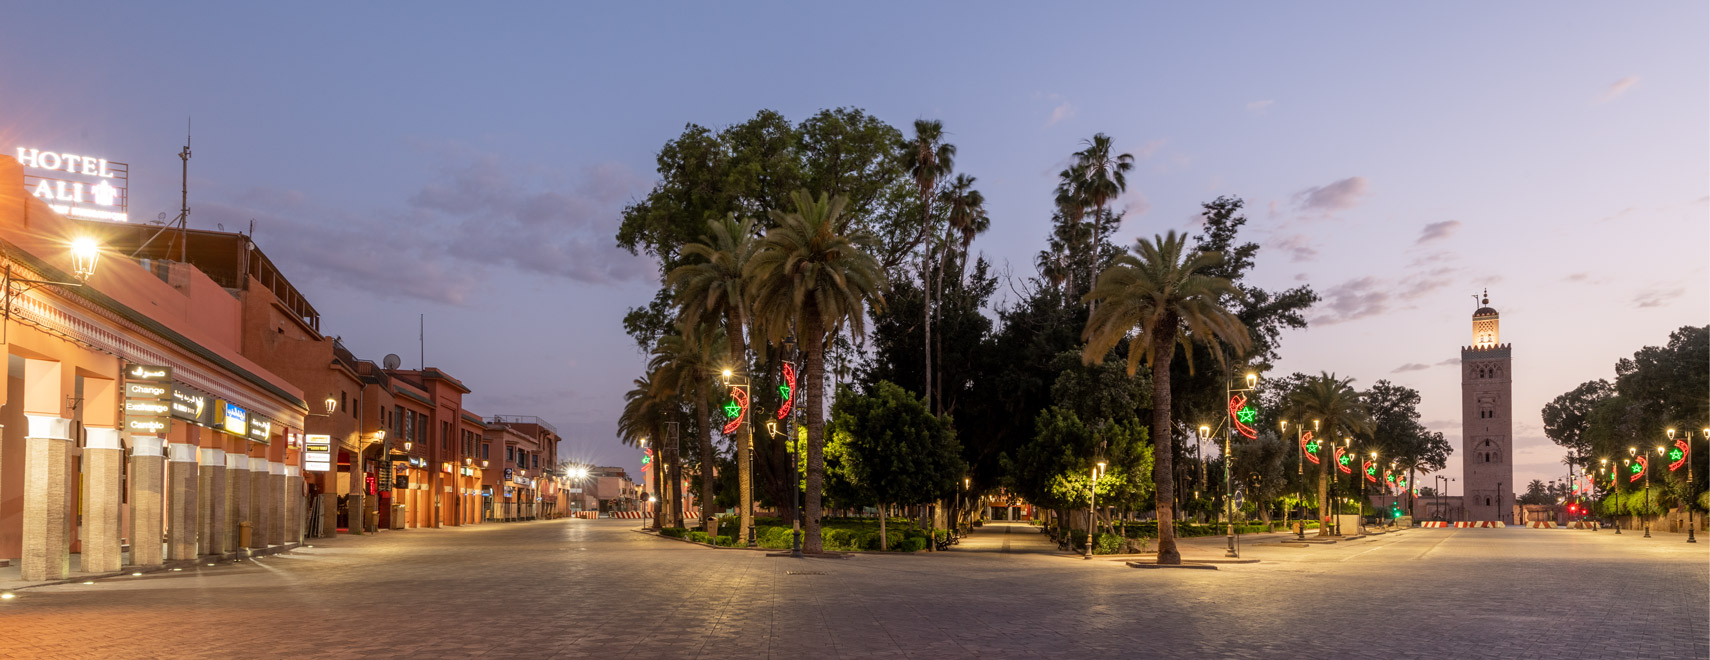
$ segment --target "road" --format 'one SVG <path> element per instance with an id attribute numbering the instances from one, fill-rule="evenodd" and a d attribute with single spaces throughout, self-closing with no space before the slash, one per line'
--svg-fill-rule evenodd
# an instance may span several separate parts
<path id="1" fill-rule="evenodd" d="M 1710 658 L 1710 541 L 1688 546 L 1681 536 L 1558 530 L 1414 530 L 1332 545 L 1301 548 L 1249 542 L 1243 555 L 1261 562 L 1201 570 L 1138 570 L 1108 559 L 1088 561 L 1049 554 L 958 551 L 926 554 L 795 560 L 747 550 L 711 549 L 635 532 L 637 521 L 569 520 L 410 531 L 334 539 L 273 558 L 24 590 L 0 605 L 0 657 L 655 658 L 687 657 L 850 658 L 1064 657 L 1407 658 Z M 1184 554 L 1216 558 L 1221 539 L 1193 539 Z"/>

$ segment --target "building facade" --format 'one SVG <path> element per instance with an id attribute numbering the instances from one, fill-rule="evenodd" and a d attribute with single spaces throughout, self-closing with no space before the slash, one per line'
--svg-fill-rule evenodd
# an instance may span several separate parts
<path id="1" fill-rule="evenodd" d="M 0 157 L 0 259 L 6 268 L 0 342 L 6 348 L 7 376 L 0 384 L 0 555 L 17 562 L 25 581 L 66 579 L 73 571 L 104 574 L 128 566 L 158 566 L 167 561 L 291 546 L 301 540 L 303 507 L 302 448 L 307 406 L 301 389 L 242 354 L 242 305 L 223 284 L 189 263 L 146 258 L 106 248 L 106 230 L 119 225 L 70 220 L 25 188 L 26 167 L 11 157 Z"/>
<path id="2" fill-rule="evenodd" d="M 1472 318 L 1474 343 L 1461 349 L 1463 408 L 1462 461 L 1462 506 L 1467 520 L 1480 521 L 1510 520 L 1514 502 L 1512 388 L 1512 346 L 1500 342 L 1499 313 L 1490 307 L 1487 291 Z"/>

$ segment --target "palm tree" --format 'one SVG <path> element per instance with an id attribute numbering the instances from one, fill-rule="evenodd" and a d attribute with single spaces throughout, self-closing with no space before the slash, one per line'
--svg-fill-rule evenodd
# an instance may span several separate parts
<path id="1" fill-rule="evenodd" d="M 1191 358 L 1192 341 L 1215 347 L 1221 341 L 1242 354 L 1252 346 L 1249 331 L 1222 303 L 1241 294 L 1230 281 L 1203 273 L 1221 263 L 1224 257 L 1219 252 L 1188 251 L 1186 237 L 1173 231 L 1150 240 L 1138 239 L 1134 254 L 1121 254 L 1098 278 L 1097 284 L 1082 300 L 1089 303 L 1102 302 L 1090 313 L 1083 334 L 1083 362 L 1088 365 L 1101 362 L 1110 351 L 1127 338 L 1127 371 L 1132 376 L 1144 357 L 1152 368 L 1153 402 L 1154 475 L 1159 529 L 1158 564 L 1179 564 L 1181 559 L 1174 540 L 1173 513 L 1170 364 L 1179 343 Z M 1223 360 L 1221 350 L 1213 352 Z"/>
<path id="2" fill-rule="evenodd" d="M 933 194 L 940 180 L 952 172 L 956 147 L 943 141 L 943 126 L 941 121 L 918 119 L 914 123 L 915 137 L 902 145 L 904 165 L 917 186 L 922 215 L 920 231 L 915 243 L 923 242 L 934 226 L 932 211 Z M 924 359 L 925 384 L 923 392 L 929 399 L 933 389 L 932 313 L 933 301 L 930 279 L 931 243 L 921 259 L 921 272 L 923 299 Z"/>
<path id="3" fill-rule="evenodd" d="M 977 178 L 960 173 L 950 185 L 939 193 L 939 203 L 946 208 L 947 231 L 943 245 L 934 296 L 942 303 L 944 275 L 949 269 L 952 250 L 948 248 L 953 241 L 960 240 L 960 267 L 957 281 L 961 279 L 966 264 L 967 252 L 975 235 L 989 229 L 989 219 L 985 214 L 983 195 L 972 187 Z M 933 380 L 936 387 L 930 394 L 938 410 L 943 411 L 942 394 L 942 374 Z M 943 353 L 943 336 L 940 332 L 934 349 L 941 365 Z M 932 315 L 935 323 L 939 315 L 936 310 Z"/>
<path id="4" fill-rule="evenodd" d="M 716 325 L 690 326 L 679 321 L 677 334 L 661 337 L 648 367 L 656 372 L 656 380 L 689 399 L 693 406 L 695 426 L 700 448 L 701 516 L 707 527 L 709 536 L 716 536 L 714 472 L 715 456 L 711 438 L 708 404 L 712 375 L 720 370 L 725 358 L 723 351 L 724 338 Z"/>
<path id="5" fill-rule="evenodd" d="M 749 373 L 744 331 L 750 320 L 744 293 L 744 271 L 758 244 L 754 220 L 728 217 L 723 220 L 708 222 L 709 233 L 705 240 L 684 246 L 680 252 L 685 264 L 672 270 L 666 278 L 666 285 L 673 288 L 683 322 L 690 327 L 700 327 L 703 314 L 714 313 L 723 321 L 728 343 L 729 368 L 752 380 Z M 741 510 L 739 535 L 749 532 L 753 523 L 751 455 L 752 450 L 753 414 L 751 410 L 749 420 L 744 426 L 741 437 L 735 439 Z"/>
<path id="6" fill-rule="evenodd" d="M 1094 268 L 1098 268 L 1099 230 L 1107 203 L 1126 191 L 1126 174 L 1133 169 L 1134 157 L 1130 154 L 1112 155 L 1112 139 L 1103 133 L 1099 133 L 1083 143 L 1086 147 L 1076 154 L 1078 172 L 1080 179 L 1080 191 L 1086 203 L 1094 209 L 1092 233 Z"/>
<path id="7" fill-rule="evenodd" d="M 805 548 L 817 552 L 823 548 L 820 533 L 821 499 L 824 474 L 823 436 L 825 416 L 823 377 L 826 336 L 847 323 L 853 336 L 863 337 L 867 305 L 883 305 L 884 270 L 870 253 L 871 239 L 864 235 L 844 235 L 837 232 L 838 220 L 847 200 L 843 197 L 812 196 L 803 189 L 791 195 L 796 209 L 789 213 L 770 211 L 777 226 L 768 231 L 758 251 L 750 260 L 746 274 L 749 282 L 748 297 L 753 307 L 757 328 L 774 344 L 787 336 L 793 328 L 798 330 L 804 356 L 802 393 L 809 397 L 800 404 L 805 405 L 808 431 L 805 516 Z"/>
<path id="8" fill-rule="evenodd" d="M 948 189 L 941 194 L 941 202 L 948 208 L 947 219 L 949 227 L 960 241 L 958 279 L 964 275 L 972 239 L 990 229 L 990 219 L 984 207 L 984 198 L 981 192 L 972 188 L 976 178 L 968 175 L 958 175 Z"/>
<path id="9" fill-rule="evenodd" d="M 662 423 L 670 406 L 674 405 L 675 393 L 669 391 L 655 380 L 656 372 L 651 372 L 633 380 L 634 387 L 624 395 L 625 404 L 618 420 L 617 436 L 627 445 L 639 446 L 648 441 L 652 441 L 653 451 L 649 476 L 653 483 L 653 491 L 661 501 L 654 508 L 654 526 L 656 530 L 665 524 L 664 508 L 668 501 L 665 489 L 668 477 L 664 474 L 663 441 Z"/>
<path id="10" fill-rule="evenodd" d="M 1320 520 L 1329 509 L 1328 478 L 1336 439 L 1369 432 L 1373 424 L 1363 398 L 1352 386 L 1352 378 L 1340 379 L 1333 374 L 1322 372 L 1319 376 L 1311 377 L 1288 395 L 1289 416 L 1303 420 L 1315 420 L 1319 422 L 1318 437 L 1323 438 L 1319 445 L 1318 508 Z M 1321 524 L 1318 536 L 1329 536 L 1327 526 Z"/>
<path id="11" fill-rule="evenodd" d="M 1089 205 L 1085 194 L 1084 181 L 1081 165 L 1077 162 L 1059 173 L 1059 183 L 1056 189 L 1054 202 L 1069 234 L 1079 235 L 1080 226 L 1085 216 L 1086 209 Z M 1072 240 L 1074 236 L 1065 237 L 1065 248 L 1068 261 L 1072 263 L 1075 259 L 1076 250 L 1082 247 L 1080 240 Z M 1078 290 L 1079 284 L 1090 285 L 1091 277 L 1089 273 L 1082 277 L 1080 283 L 1075 282 L 1075 274 L 1071 270 L 1066 280 L 1071 291 Z M 1096 268 L 1096 265 L 1088 265 L 1089 269 Z"/>

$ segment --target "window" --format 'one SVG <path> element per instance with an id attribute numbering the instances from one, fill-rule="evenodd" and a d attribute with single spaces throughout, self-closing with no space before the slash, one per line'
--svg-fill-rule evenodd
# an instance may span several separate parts
<path id="1" fill-rule="evenodd" d="M 449 422 L 442 422 L 440 424 L 439 444 L 442 451 L 449 451 L 448 441 L 449 443 Z"/>
<path id="2" fill-rule="evenodd" d="M 491 457 L 489 455 L 490 443 L 483 443 L 481 446 L 481 459 L 488 459 Z"/>
<path id="3" fill-rule="evenodd" d="M 340 411 L 348 411 L 347 392 L 341 390 L 340 397 Z"/>
<path id="4" fill-rule="evenodd" d="M 506 452 L 506 458 L 507 462 L 515 462 L 515 449 L 512 447 L 507 447 Z"/>
<path id="5" fill-rule="evenodd" d="M 533 462 L 532 467 L 537 468 L 540 466 L 540 457 L 538 453 L 533 455 Z"/>

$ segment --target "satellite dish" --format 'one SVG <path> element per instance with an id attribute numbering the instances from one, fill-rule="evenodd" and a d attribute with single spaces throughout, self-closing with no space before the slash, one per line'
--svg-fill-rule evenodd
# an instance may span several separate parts
<path id="1" fill-rule="evenodd" d="M 395 354 L 388 354 L 383 357 L 383 367 L 388 370 L 394 370 L 399 368 L 401 364 L 401 358 Z"/>

